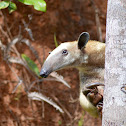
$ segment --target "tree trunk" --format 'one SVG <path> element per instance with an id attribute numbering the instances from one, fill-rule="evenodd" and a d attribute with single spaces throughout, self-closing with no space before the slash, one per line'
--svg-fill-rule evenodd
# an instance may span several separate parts
<path id="1" fill-rule="evenodd" d="M 105 55 L 106 53 L 105 64 L 105 85 L 104 96 L 103 113 L 102 126 L 126 126 L 126 94 L 121 91 L 121 87 L 125 84 L 126 84 L 126 0 L 108 0 L 107 18 L 106 35 L 106 50 Z"/>

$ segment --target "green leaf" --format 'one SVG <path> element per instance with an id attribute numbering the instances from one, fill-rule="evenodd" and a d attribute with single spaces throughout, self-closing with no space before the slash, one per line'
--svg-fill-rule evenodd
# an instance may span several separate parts
<path id="1" fill-rule="evenodd" d="M 21 55 L 21 56 L 27 63 L 27 64 L 32 71 L 38 76 L 39 76 L 39 70 L 37 66 L 34 62 L 35 61 L 32 61 L 29 57 L 24 54 Z"/>
<path id="2" fill-rule="evenodd" d="M 55 46 L 58 47 L 58 43 L 56 38 L 56 34 L 54 32 L 54 38 Z"/>
<path id="3" fill-rule="evenodd" d="M 79 121 L 78 122 L 78 126 L 83 126 L 84 124 L 84 118 L 83 120 L 85 113 L 83 112 Z"/>
<path id="4" fill-rule="evenodd" d="M 46 12 L 46 2 L 43 0 L 36 0 L 39 2 L 35 2 L 34 6 L 34 10 L 35 9 L 39 11 Z M 41 1 L 41 2 L 40 3 L 40 1 Z"/>
<path id="5" fill-rule="evenodd" d="M 24 4 L 29 5 L 33 5 L 34 6 L 34 10 L 35 8 L 36 10 L 46 12 L 46 2 L 43 0 L 17 0 Z"/>
<path id="6" fill-rule="evenodd" d="M 62 121 L 60 119 L 58 122 L 58 125 L 61 125 L 62 123 Z"/>
<path id="7" fill-rule="evenodd" d="M 15 3 L 11 2 L 10 3 L 8 7 L 9 9 L 9 13 L 11 13 L 17 9 L 17 7 Z"/>
<path id="8" fill-rule="evenodd" d="M 4 1 L 0 2 L 0 9 L 4 9 L 8 7 L 9 11 L 9 13 L 11 13 L 17 9 L 17 7 L 15 3 L 8 1 Z"/>
<path id="9" fill-rule="evenodd" d="M 9 1 L 1 1 L 0 4 L 0 10 L 3 9 L 7 8 L 9 5 Z"/>
<path id="10" fill-rule="evenodd" d="M 35 5 L 33 4 L 37 1 L 35 0 L 17 0 L 26 5 Z"/>

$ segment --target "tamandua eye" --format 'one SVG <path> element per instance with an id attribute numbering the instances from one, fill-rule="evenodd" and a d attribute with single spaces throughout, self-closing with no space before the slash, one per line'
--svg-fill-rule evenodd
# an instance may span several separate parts
<path id="1" fill-rule="evenodd" d="M 62 51 L 62 54 L 67 55 L 68 53 L 68 51 L 66 49 Z"/>
<path id="2" fill-rule="evenodd" d="M 51 54 L 51 52 L 48 53 Z"/>

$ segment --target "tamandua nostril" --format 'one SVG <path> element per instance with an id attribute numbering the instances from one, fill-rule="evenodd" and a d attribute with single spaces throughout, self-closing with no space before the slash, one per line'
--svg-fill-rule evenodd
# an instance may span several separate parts
<path id="1" fill-rule="evenodd" d="M 46 78 L 48 75 L 48 73 L 44 70 L 42 69 L 40 73 L 40 76 Z"/>

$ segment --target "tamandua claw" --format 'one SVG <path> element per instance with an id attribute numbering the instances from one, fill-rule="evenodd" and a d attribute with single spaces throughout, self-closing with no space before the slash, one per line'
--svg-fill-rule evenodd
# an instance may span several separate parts
<path id="1" fill-rule="evenodd" d="M 90 89 L 94 88 L 98 86 L 106 86 L 102 83 L 97 82 L 95 83 L 87 84 L 86 83 L 85 88 Z"/>

